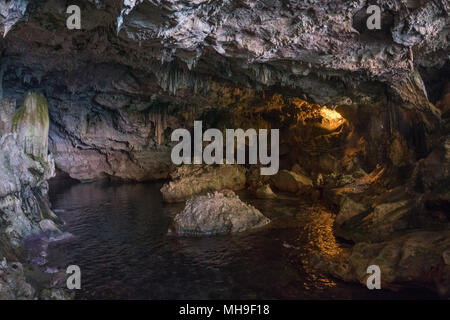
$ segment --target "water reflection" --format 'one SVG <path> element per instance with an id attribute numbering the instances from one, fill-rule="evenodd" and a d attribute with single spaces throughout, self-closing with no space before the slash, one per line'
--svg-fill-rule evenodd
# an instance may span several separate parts
<path id="1" fill-rule="evenodd" d="M 359 286 L 341 283 L 317 274 L 307 262 L 306 258 L 311 246 L 332 254 L 340 249 L 324 228 L 321 219 L 311 219 L 314 212 L 309 205 L 295 199 L 273 200 L 253 200 L 244 193 L 239 196 L 258 208 L 273 221 L 269 228 L 235 235 L 198 238 L 180 238 L 167 235 L 167 231 L 174 215 L 182 209 L 183 204 L 163 204 L 159 189 L 162 184 L 125 184 L 97 183 L 68 185 L 65 181 L 51 185 L 51 201 L 59 216 L 66 222 L 65 230 L 73 234 L 74 238 L 49 245 L 49 266 L 64 269 L 71 264 L 79 265 L 82 271 L 82 290 L 76 293 L 79 299 L 265 299 L 377 298 L 382 296 Z"/>

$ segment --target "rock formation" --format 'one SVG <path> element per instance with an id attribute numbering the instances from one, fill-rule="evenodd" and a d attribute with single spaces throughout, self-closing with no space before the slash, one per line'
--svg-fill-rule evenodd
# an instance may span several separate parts
<path id="1" fill-rule="evenodd" d="M 349 281 L 355 281 L 365 285 L 368 277 L 367 267 L 371 265 L 378 265 L 382 271 L 381 288 L 400 289 L 406 284 L 411 287 L 424 287 L 435 291 L 443 297 L 449 296 L 449 279 L 450 265 L 449 261 L 450 236 L 448 231 L 420 231 L 404 234 L 396 237 L 391 240 L 373 243 L 369 242 L 359 242 L 350 251 L 343 254 L 327 266 L 327 271 L 339 278 Z"/>
<path id="2" fill-rule="evenodd" d="M 35 291 L 33 287 L 27 282 L 25 278 L 22 264 L 17 262 L 8 264 L 5 258 L 0 263 L 0 300 L 27 299 L 33 299 L 35 296 Z"/>
<path id="3" fill-rule="evenodd" d="M 225 190 L 222 192 L 217 192 L 195 197 L 187 201 L 184 210 L 175 216 L 170 232 L 179 235 L 187 235 L 194 236 L 209 235 L 226 234 L 240 232 L 264 226 L 271 221 L 255 208 L 242 202 L 234 192 L 229 190 Z"/>
<path id="4" fill-rule="evenodd" d="M 171 176 L 174 181 L 170 181 L 163 186 L 161 190 L 163 198 L 166 202 L 181 202 L 186 200 L 195 195 L 213 191 L 220 191 L 226 189 L 230 189 L 235 191 L 244 189 L 246 184 L 246 171 L 242 167 L 233 165 L 202 166 L 196 165 L 185 165 L 178 168 Z"/>
<path id="5" fill-rule="evenodd" d="M 309 178 L 301 174 L 286 170 L 282 170 L 276 175 L 272 179 L 274 185 L 278 190 L 287 192 L 296 193 L 303 188 L 308 187 L 312 187 L 312 180 Z"/>
<path id="6" fill-rule="evenodd" d="M 272 199 L 276 198 L 276 195 L 272 190 L 269 185 L 266 184 L 257 188 L 255 192 L 255 196 L 260 199 Z"/>
<path id="7" fill-rule="evenodd" d="M 12 118 L 2 120 L 3 123 L 11 123 L 5 128 L 13 131 L 1 132 L 1 168 L 0 172 L 2 184 L 0 186 L 1 208 L 4 224 L 4 232 L 13 244 L 18 245 L 21 239 L 39 229 L 38 223 L 43 219 L 55 217 L 49 207 L 47 196 L 48 187 L 47 180 L 54 176 L 54 164 L 52 156 L 48 152 L 48 133 L 49 125 L 48 112 L 45 98 L 41 95 L 29 94 L 25 99 L 24 105 L 15 111 Z M 15 102 L 2 100 L 2 108 L 15 110 Z M 10 115 L 14 112 L 4 112 Z"/>
<path id="8" fill-rule="evenodd" d="M 23 260 L 22 246 L 24 239 L 28 236 L 42 232 L 48 232 L 48 226 L 53 224 L 53 233 L 61 233 L 50 219 L 58 220 L 50 208 L 47 194 L 48 190 L 47 180 L 55 175 L 54 163 L 52 155 L 48 153 L 48 140 L 49 120 L 46 98 L 42 95 L 30 93 L 25 98 L 22 106 L 16 110 L 14 100 L 0 100 L 1 107 L 0 120 L 1 125 L 0 137 L 0 260 L 0 299 L 34 299 L 38 293 L 27 281 L 24 276 L 22 264 L 16 260 Z"/>

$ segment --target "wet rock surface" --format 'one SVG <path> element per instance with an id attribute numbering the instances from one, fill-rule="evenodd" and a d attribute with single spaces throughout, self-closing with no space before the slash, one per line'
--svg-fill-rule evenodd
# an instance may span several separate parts
<path id="1" fill-rule="evenodd" d="M 236 194 L 230 190 L 225 190 L 222 192 L 215 192 L 202 196 L 198 196 L 188 200 L 183 211 L 175 216 L 170 232 L 172 234 L 187 236 L 199 236 L 206 235 L 227 234 L 246 231 L 252 229 L 261 227 L 271 222 L 261 212 L 252 206 L 242 202 Z"/>

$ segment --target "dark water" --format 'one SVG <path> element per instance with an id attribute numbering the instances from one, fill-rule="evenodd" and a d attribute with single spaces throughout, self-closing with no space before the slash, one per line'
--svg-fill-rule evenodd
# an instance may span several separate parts
<path id="1" fill-rule="evenodd" d="M 53 208 L 66 223 L 65 230 L 73 234 L 74 238 L 52 244 L 49 249 L 49 264 L 62 270 L 72 263 L 80 266 L 82 274 L 82 289 L 77 292 L 77 299 L 366 299 L 420 297 L 421 294 L 382 292 L 371 291 L 359 285 L 347 284 L 325 277 L 303 267 L 298 258 L 303 249 L 298 237 L 303 231 L 302 218 L 308 215 L 308 206 L 296 200 L 252 200 L 241 194 L 242 198 L 256 206 L 267 216 L 274 219 L 272 225 L 261 230 L 228 236 L 196 238 L 180 238 L 167 235 L 167 231 L 174 215 L 182 209 L 183 205 L 163 204 L 159 189 L 162 184 L 128 184 L 116 185 L 108 183 L 76 184 L 69 185 L 65 182 L 51 184 L 51 199 Z"/>

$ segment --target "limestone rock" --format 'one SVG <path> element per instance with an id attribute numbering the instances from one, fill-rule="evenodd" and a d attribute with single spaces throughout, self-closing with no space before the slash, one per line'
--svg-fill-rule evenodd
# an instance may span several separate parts
<path id="1" fill-rule="evenodd" d="M 339 212 L 336 218 L 336 223 L 339 225 L 343 224 L 344 222 L 357 215 L 369 209 L 371 205 L 369 205 L 352 200 L 351 197 L 344 197 L 341 203 Z"/>
<path id="2" fill-rule="evenodd" d="M 450 244 L 450 231 L 429 231 L 419 230 L 402 235 L 381 243 L 374 243 L 362 242 L 355 245 L 351 250 L 350 254 L 339 263 L 347 265 L 345 268 L 338 268 L 333 265 L 329 269 L 336 277 L 350 281 L 357 281 L 364 285 L 368 276 L 367 267 L 371 265 L 379 265 L 381 272 L 381 285 L 383 289 L 404 287 L 405 285 L 414 286 L 424 286 L 434 290 L 444 297 L 450 297 L 450 266 L 445 260 Z"/>
<path id="3" fill-rule="evenodd" d="M 124 180 L 144 181 L 148 180 L 167 179 L 171 168 L 170 149 L 168 142 L 168 128 L 180 127 L 173 116 L 167 115 L 167 110 L 162 110 L 157 107 L 158 103 L 145 98 L 132 99 L 127 96 L 108 92 L 96 95 L 89 103 L 74 104 L 64 101 L 53 107 L 53 120 L 56 124 L 51 128 L 49 147 L 53 154 L 58 168 L 67 173 L 74 179 L 85 181 L 104 178 L 110 176 Z M 120 81 L 120 79 L 115 80 L 116 75 L 108 73 L 104 75 L 112 81 Z M 98 109 L 91 109 L 91 104 L 99 105 Z M 111 91 L 117 90 L 111 87 Z"/>
<path id="4" fill-rule="evenodd" d="M 2 1 L 0 4 L 0 30 L 2 34 L 2 37 L 5 37 L 9 31 L 14 25 L 16 23 L 22 18 L 26 11 L 27 6 L 29 2 L 28 0 L 16 0 L 14 1 Z"/>
<path id="5" fill-rule="evenodd" d="M 211 191 L 218 191 L 228 189 L 235 191 L 244 189 L 246 184 L 246 172 L 243 167 L 236 165 L 220 165 L 212 166 L 184 165 L 180 167 L 171 175 L 174 180 L 165 184 L 161 189 L 164 201 L 169 202 L 181 202 L 195 195 Z"/>
<path id="6" fill-rule="evenodd" d="M 41 300 L 70 300 L 74 299 L 75 294 L 66 289 L 54 288 L 50 288 L 52 289 L 45 289 L 40 293 L 39 298 Z"/>
<path id="7" fill-rule="evenodd" d="M 393 233 L 420 225 L 420 206 L 416 201 L 412 200 L 399 200 L 401 201 L 382 203 L 361 214 L 356 215 L 347 220 L 336 228 L 336 234 L 341 237 L 357 242 L 368 241 L 381 241 L 389 238 Z"/>
<path id="8" fill-rule="evenodd" d="M 272 199 L 276 198 L 276 194 L 274 193 L 270 187 L 270 185 L 266 184 L 267 185 L 260 186 L 260 187 L 256 189 L 255 194 L 257 198 L 262 199 Z"/>
<path id="9" fill-rule="evenodd" d="M 271 180 L 273 184 L 278 190 L 287 192 L 296 193 L 304 187 L 312 187 L 313 184 L 310 178 L 300 173 L 296 173 L 291 171 L 286 170 L 282 170 L 276 174 Z"/>
<path id="10" fill-rule="evenodd" d="M 28 93 L 25 98 L 24 104 L 15 113 L 12 122 L 13 130 L 17 133 L 18 143 L 22 145 L 26 154 L 47 160 L 48 148 L 49 116 L 47 102 L 45 98 L 42 94 Z"/>
<path id="11" fill-rule="evenodd" d="M 30 300 L 35 298 L 35 291 L 31 285 L 27 282 L 24 275 L 23 268 L 22 264 L 17 262 L 13 263 L 9 263 L 1 257 L 2 261 L 0 261 L 0 300 L 10 300 L 25 299 Z"/>
<path id="12" fill-rule="evenodd" d="M 48 138 L 49 120 L 48 111 L 45 99 L 42 95 L 28 94 L 25 99 L 24 105 L 15 112 L 5 112 L 0 115 L 0 122 L 8 125 L 3 126 L 15 132 L 5 132 L 0 139 L 0 178 L 2 182 L 0 186 L 0 221 L 4 221 L 0 226 L 13 244 L 17 246 L 24 237 L 40 230 L 39 223 L 42 219 L 54 219 L 55 215 L 51 212 L 47 196 L 48 185 L 46 180 L 54 176 L 55 170 L 52 156 L 48 152 Z"/>
<path id="13" fill-rule="evenodd" d="M 9 133 L 12 132 L 12 121 L 15 111 L 15 101 L 13 100 L 4 99 L 0 99 L 0 137 L 4 135 L 5 133 Z"/>
<path id="14" fill-rule="evenodd" d="M 0 259 L 5 256 L 17 259 L 24 239 L 30 235 L 44 231 L 56 234 L 60 232 L 54 223 L 57 219 L 51 210 L 48 198 L 48 179 L 54 176 L 55 170 L 53 158 L 48 152 L 48 141 L 49 119 L 47 104 L 44 95 L 28 94 L 21 109 L 14 110 L 15 102 L 11 101 L 1 101 L 1 106 L 9 106 L 0 113 L 0 182 Z M 24 278 L 22 265 L 18 262 L 8 264 L 5 260 L 0 266 L 0 299 L 35 299 L 35 290 Z"/>
<path id="15" fill-rule="evenodd" d="M 450 82 L 448 82 L 445 87 L 441 98 L 436 104 L 436 105 L 441 111 L 443 116 L 447 117 L 450 116 Z"/>
<path id="16" fill-rule="evenodd" d="M 446 265 L 450 265 L 450 250 L 446 250 L 448 251 L 443 252 L 442 256 Z"/>
<path id="17" fill-rule="evenodd" d="M 393 135 L 393 140 L 390 146 L 389 156 L 393 164 L 397 167 L 399 167 L 407 165 L 411 162 L 413 158 L 412 154 L 408 148 L 406 142 L 400 135 L 398 131 L 395 131 Z"/>
<path id="18" fill-rule="evenodd" d="M 264 226 L 271 221 L 255 208 L 242 202 L 236 194 L 229 190 L 221 192 L 217 192 L 195 197 L 187 201 L 186 205 L 183 211 L 175 216 L 171 231 L 177 235 L 191 235 L 195 236 L 206 235 L 225 234 L 239 232 Z"/>
<path id="19" fill-rule="evenodd" d="M 39 225 L 41 229 L 44 233 L 53 234 L 60 234 L 61 232 L 54 222 L 52 220 L 48 219 L 44 219 L 39 222 Z"/>

